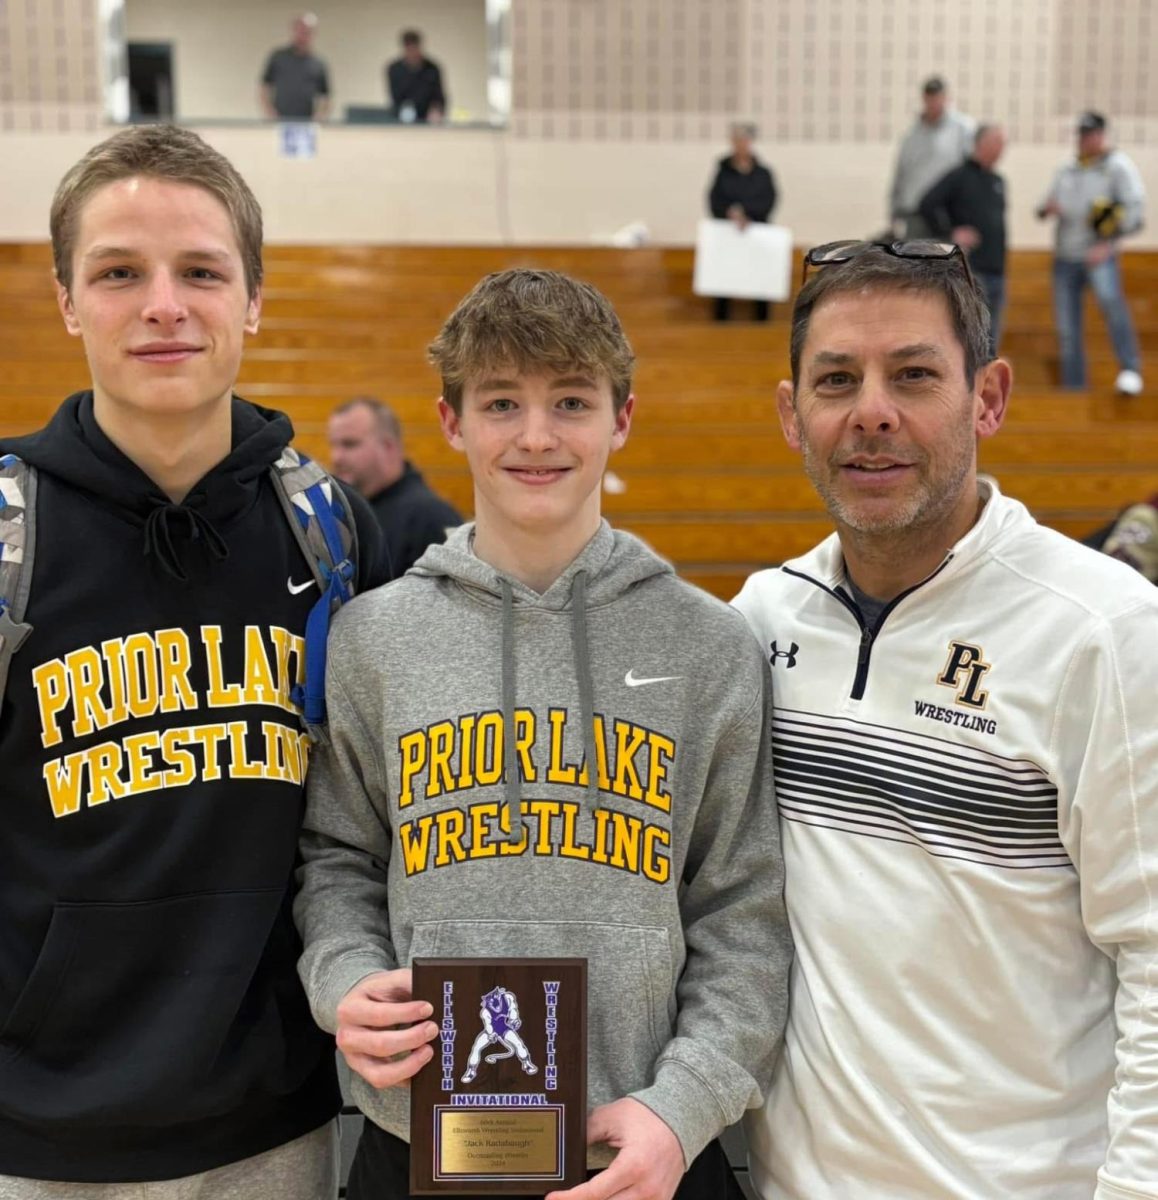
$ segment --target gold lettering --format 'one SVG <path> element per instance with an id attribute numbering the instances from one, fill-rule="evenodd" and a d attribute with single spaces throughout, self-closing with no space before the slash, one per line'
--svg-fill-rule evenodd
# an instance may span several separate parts
<path id="1" fill-rule="evenodd" d="M 612 830 L 612 849 L 610 865 L 617 868 L 638 873 L 640 868 L 640 845 L 643 820 L 611 809 L 610 813 Z"/>
<path id="2" fill-rule="evenodd" d="M 432 725 L 427 732 L 430 746 L 430 761 L 426 793 L 427 799 L 455 790 L 455 784 L 450 765 L 454 750 L 455 730 L 453 722 L 446 720 Z"/>
<path id="3" fill-rule="evenodd" d="M 75 814 L 80 808 L 81 790 L 87 758 L 87 752 L 81 751 L 44 763 L 43 777 L 48 790 L 54 818 Z"/>
<path id="4" fill-rule="evenodd" d="M 231 762 L 229 776 L 235 779 L 258 779 L 263 777 L 263 765 L 259 763 L 251 763 L 248 759 L 246 742 L 247 724 L 243 721 L 229 723 L 228 732 L 230 743 Z"/>
<path id="5" fill-rule="evenodd" d="M 648 785 L 644 802 L 665 812 L 670 812 L 671 804 L 671 793 L 664 790 L 663 785 L 675 754 L 675 745 L 672 740 L 660 734 L 651 732 L 648 743 Z"/>
<path id="6" fill-rule="evenodd" d="M 157 712 L 159 693 L 156 646 L 151 635 L 147 633 L 137 633 L 125 638 L 124 645 L 127 705 L 131 716 L 140 719 L 152 716 Z"/>
<path id="7" fill-rule="evenodd" d="M 612 790 L 618 795 L 627 797 L 634 800 L 643 800 L 643 791 L 638 772 L 633 760 L 635 755 L 643 745 L 647 736 L 646 730 L 627 722 L 615 721 L 616 741 L 616 775 Z"/>
<path id="8" fill-rule="evenodd" d="M 536 783 L 536 772 L 531 752 L 536 738 L 536 722 L 534 710 L 520 709 L 515 711 L 515 721 L 516 735 L 515 748 L 520 760 L 520 768 L 523 780 L 529 783 Z"/>
<path id="9" fill-rule="evenodd" d="M 427 738 L 424 729 L 402 735 L 399 740 L 399 750 L 401 758 L 401 788 L 398 803 L 403 810 L 413 802 L 413 779 L 425 766 L 427 755 Z"/>
<path id="10" fill-rule="evenodd" d="M 463 844 L 466 822 L 464 813 L 458 809 L 448 809 L 434 815 L 434 821 L 438 828 L 438 849 L 433 863 L 437 867 L 448 865 L 452 859 L 456 862 L 463 862 L 468 856 Z"/>
<path id="11" fill-rule="evenodd" d="M 56 659 L 37 666 L 31 673 L 37 696 L 40 717 L 42 745 L 47 748 L 58 744 L 64 739 L 59 727 L 58 718 L 69 703 L 68 673 L 63 661 Z M 46 773 L 52 764 L 45 767 Z"/>
<path id="12" fill-rule="evenodd" d="M 220 626 L 213 625 L 201 627 L 201 636 L 206 652 L 209 685 L 206 699 L 208 706 L 216 708 L 237 706 L 242 703 L 242 690 L 239 684 L 225 684 L 222 656 L 222 631 Z"/>
<path id="13" fill-rule="evenodd" d="M 560 811 L 559 801 L 538 799 L 529 801 L 525 806 L 529 814 L 536 816 L 538 820 L 537 836 L 533 851 L 536 856 L 550 856 L 552 852 L 552 838 L 551 821 L 553 817 L 558 815 Z"/>
<path id="14" fill-rule="evenodd" d="M 243 693 L 243 702 L 249 704 L 276 705 L 280 699 L 260 628 L 256 626 L 247 626 L 245 636 L 245 659 Z"/>
<path id="15" fill-rule="evenodd" d="M 475 752 L 475 776 L 477 786 L 488 786 L 497 783 L 502 775 L 502 716 L 496 712 L 487 712 L 478 719 Z"/>
<path id="16" fill-rule="evenodd" d="M 430 833 L 433 820 L 432 816 L 423 816 L 414 821 L 408 822 L 400 826 L 400 839 L 402 847 L 405 874 L 409 876 L 424 872 L 428 862 Z"/>
<path id="17" fill-rule="evenodd" d="M 549 763 L 546 775 L 547 782 L 559 784 L 574 784 L 578 778 L 575 766 L 564 765 L 564 736 L 567 713 L 565 709 L 551 708 L 548 713 L 550 733 Z"/>
<path id="18" fill-rule="evenodd" d="M 164 772 L 157 770 L 148 753 L 161 749 L 161 736 L 156 730 L 143 733 L 129 736 L 124 739 L 122 746 L 128 769 L 129 778 L 125 786 L 127 795 L 137 795 L 160 789 L 164 786 L 165 778 Z"/>
<path id="19" fill-rule="evenodd" d="M 120 780 L 119 775 L 123 759 L 121 747 L 118 743 L 108 742 L 92 748 L 88 751 L 90 778 L 90 788 L 87 800 L 87 807 L 93 807 L 104 803 L 111 799 L 118 799 L 127 794 L 127 790 Z"/>
<path id="20" fill-rule="evenodd" d="M 460 790 L 474 787 L 473 765 L 474 747 L 474 732 L 478 717 L 472 714 L 467 714 L 460 719 L 460 733 L 461 741 L 459 759 L 460 768 L 457 786 Z"/>
<path id="21" fill-rule="evenodd" d="M 201 746 L 204 756 L 204 766 L 201 777 L 204 782 L 211 782 L 221 779 L 222 775 L 218 751 L 219 744 L 229 736 L 229 727 L 224 724 L 210 724 L 190 728 L 189 739 L 192 744 Z"/>
<path id="22" fill-rule="evenodd" d="M 670 832 L 661 826 L 647 825 L 644 834 L 644 852 L 642 862 L 643 873 L 648 879 L 661 884 L 667 883 L 670 877 L 670 861 L 668 855 L 661 852 L 660 848 L 667 850 L 670 846 Z"/>
<path id="23" fill-rule="evenodd" d="M 576 841 L 576 820 L 580 811 L 580 804 L 573 802 L 564 802 L 562 805 L 563 827 L 562 839 L 559 848 L 560 857 L 587 860 L 591 857 L 591 848 Z"/>
<path id="24" fill-rule="evenodd" d="M 83 737 L 107 726 L 109 715 L 100 697 L 100 691 L 103 681 L 103 659 L 94 647 L 85 647 L 66 654 L 65 661 L 68 668 L 74 715 L 72 729 L 74 737 Z"/>
<path id="25" fill-rule="evenodd" d="M 167 713 L 196 709 L 197 700 L 187 677 L 191 668 L 191 648 L 186 633 L 180 629 L 167 629 L 156 632 L 156 640 L 160 663 L 160 711 Z"/>
<path id="26" fill-rule="evenodd" d="M 471 827 L 471 859 L 494 857 L 499 853 L 499 844 L 490 840 L 493 836 L 493 830 L 488 821 L 497 821 L 500 807 L 497 802 L 485 801 L 474 804 L 470 809 Z"/>
<path id="27" fill-rule="evenodd" d="M 105 659 L 110 698 L 108 714 L 110 726 L 117 724 L 129 719 L 125 677 L 126 673 L 125 651 L 124 638 L 116 638 L 101 643 L 101 651 Z"/>
<path id="28" fill-rule="evenodd" d="M 193 783 L 197 777 L 196 759 L 192 752 L 181 744 L 192 738 L 192 730 L 187 727 L 166 730 L 161 736 L 161 754 L 169 769 L 163 773 L 163 783 L 166 788 L 179 788 Z"/>

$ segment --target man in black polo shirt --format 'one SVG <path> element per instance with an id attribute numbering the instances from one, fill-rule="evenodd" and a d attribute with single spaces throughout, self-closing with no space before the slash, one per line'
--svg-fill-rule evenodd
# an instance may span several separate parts
<path id="1" fill-rule="evenodd" d="M 971 157 L 941 178 L 920 201 L 919 211 L 934 237 L 952 240 L 968 253 L 970 266 L 985 295 L 990 315 L 990 358 L 997 356 L 1005 298 L 1006 208 L 1005 181 L 993 168 L 1004 150 L 1006 133 L 999 125 L 987 124 L 978 128 Z"/>
<path id="2" fill-rule="evenodd" d="M 406 30 L 400 37 L 402 56 L 389 64 L 386 69 L 387 83 L 392 115 L 401 122 L 409 123 L 441 122 L 445 116 L 447 103 L 443 89 L 440 66 L 424 56 L 421 34 L 414 30 Z"/>
<path id="3" fill-rule="evenodd" d="M 419 471 L 406 459 L 400 423 L 392 410 L 374 397 L 358 397 L 337 408 L 330 417 L 328 432 L 334 476 L 357 489 L 368 501 L 383 531 L 383 545 L 392 579 L 402 576 L 422 555 L 429 545 L 445 543 L 447 530 L 462 523 L 461 515 L 427 485 Z"/>
<path id="4" fill-rule="evenodd" d="M 294 20 L 291 26 L 291 44 L 271 52 L 262 75 L 261 101 L 264 114 L 269 118 L 290 121 L 324 120 L 329 114 L 330 92 L 326 64 L 311 52 L 318 19 L 313 13 L 305 13 Z"/>

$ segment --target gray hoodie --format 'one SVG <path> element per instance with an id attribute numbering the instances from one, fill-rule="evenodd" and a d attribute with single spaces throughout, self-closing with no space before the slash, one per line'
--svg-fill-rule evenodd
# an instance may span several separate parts
<path id="1" fill-rule="evenodd" d="M 770 760 L 768 670 L 741 617 L 683 581 L 640 541 L 605 524 L 569 567 L 542 595 L 501 575 L 471 553 L 472 525 L 458 528 L 399 581 L 357 598 L 339 614 L 330 640 L 327 687 L 331 744 L 314 752 L 296 917 L 306 946 L 299 970 L 319 1024 L 333 1032 L 339 1000 L 362 978 L 421 956 L 577 956 L 587 958 L 589 977 L 589 1104 L 593 1107 L 631 1094 L 660 1116 L 678 1136 L 687 1161 L 763 1096 L 782 1034 L 791 948 L 782 900 L 782 866 Z M 377 1090 L 355 1076 L 354 1099 L 371 1119 L 399 1137 L 408 1138 L 408 1089 Z M 597 1146 L 589 1164 L 605 1165 L 611 1153 Z"/>

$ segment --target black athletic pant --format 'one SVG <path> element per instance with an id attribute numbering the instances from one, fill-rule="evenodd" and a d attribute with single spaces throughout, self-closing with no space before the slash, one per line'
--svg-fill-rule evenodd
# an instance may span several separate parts
<path id="1" fill-rule="evenodd" d="M 347 1200 L 406 1200 L 410 1196 L 409 1185 L 410 1145 L 366 1119 L 347 1184 Z M 676 1192 L 675 1200 L 745 1200 L 719 1141 L 712 1141 L 693 1162 Z M 494 1195 L 488 1200 L 529 1200 L 527 1196 L 517 1197 Z M 463 1200 L 459 1197 L 448 1196 L 445 1200 Z"/>
<path id="2" fill-rule="evenodd" d="M 729 319 L 732 301 L 728 298 L 721 297 L 714 300 L 714 319 L 718 321 L 725 321 Z M 769 302 L 765 300 L 754 300 L 753 304 L 754 308 L 754 320 L 762 322 L 769 320 L 770 308 Z"/>

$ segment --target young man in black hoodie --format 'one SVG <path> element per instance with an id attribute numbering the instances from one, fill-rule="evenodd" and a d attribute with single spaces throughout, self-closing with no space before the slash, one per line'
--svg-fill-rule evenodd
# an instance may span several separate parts
<path id="1" fill-rule="evenodd" d="M 44 430 L 0 445 L 37 470 L 36 547 L 26 619 L 33 629 L 12 659 L 0 720 L 5 831 L 0 843 L 0 1195 L 9 1200 L 137 1197 L 148 1180 L 150 1197 L 316 1200 L 335 1194 L 332 1120 L 339 1106 L 331 1040 L 316 1031 L 294 972 L 299 947 L 289 911 L 308 746 L 289 689 L 302 675 L 305 619 L 319 594 L 269 473 L 293 435 L 289 419 L 233 396 L 245 334 L 257 332 L 261 305 L 261 213 L 247 185 L 225 159 L 188 130 L 152 126 L 126 130 L 94 148 L 65 176 L 54 199 L 51 224 L 59 303 L 68 331 L 84 341 L 93 387 L 67 399 Z M 355 496 L 360 588 L 378 584 L 373 517 Z"/>

